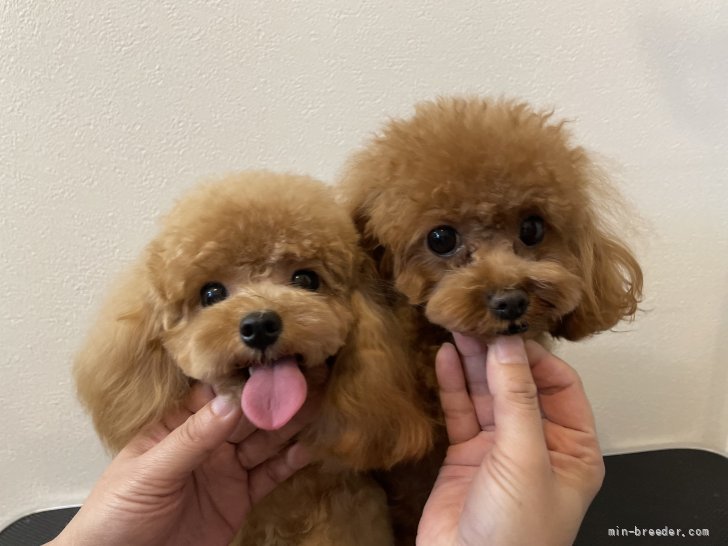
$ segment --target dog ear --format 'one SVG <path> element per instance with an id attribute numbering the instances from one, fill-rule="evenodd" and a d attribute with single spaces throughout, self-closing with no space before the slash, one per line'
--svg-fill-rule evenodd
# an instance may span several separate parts
<path id="1" fill-rule="evenodd" d="M 325 403 L 322 419 L 316 429 L 315 444 L 326 446 L 326 450 L 360 470 L 371 468 L 388 468 L 401 461 L 417 458 L 425 454 L 431 447 L 433 422 L 428 418 L 416 391 L 415 362 L 406 347 L 404 333 L 390 310 L 374 300 L 374 296 L 357 288 L 351 296 L 351 305 L 356 321 L 347 343 L 340 353 L 334 365 Z"/>
<path id="2" fill-rule="evenodd" d="M 376 236 L 370 228 L 370 216 L 365 205 L 356 206 L 350 214 L 356 228 L 360 236 L 360 246 L 371 259 L 380 278 L 388 280 L 392 280 L 394 274 L 393 269 L 394 267 L 391 252 L 381 245 Z"/>
<path id="3" fill-rule="evenodd" d="M 161 335 L 165 318 L 161 300 L 148 281 L 146 272 L 140 264 L 119 286 L 117 290 L 107 302 L 88 339 L 75 361 L 74 372 L 79 397 L 92 416 L 97 432 L 104 442 L 113 452 L 117 452 L 145 425 L 161 418 L 166 411 L 181 400 L 188 388 L 188 382 L 162 345 Z"/>
<path id="4" fill-rule="evenodd" d="M 360 244 L 367 254 L 373 261 L 378 277 L 386 281 L 391 281 L 398 291 L 406 296 L 410 304 L 417 305 L 424 303 L 431 288 L 430 282 L 422 273 L 422 269 L 416 265 L 410 265 L 395 257 L 390 249 L 381 245 L 369 227 L 370 219 L 363 206 L 356 209 L 353 215 L 354 222 L 360 235 Z"/>
<path id="5" fill-rule="evenodd" d="M 585 284 L 582 299 L 577 308 L 565 317 L 552 334 L 557 337 L 563 337 L 570 340 L 577 340 L 598 332 L 611 328 L 624 318 L 633 318 L 642 295 L 643 275 L 640 266 L 628 248 L 615 237 L 604 232 L 594 225 L 590 228 L 583 231 L 579 241 L 580 264 Z"/>

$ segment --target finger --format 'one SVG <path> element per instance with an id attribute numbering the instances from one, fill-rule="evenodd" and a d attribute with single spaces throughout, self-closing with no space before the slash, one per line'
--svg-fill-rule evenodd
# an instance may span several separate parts
<path id="1" fill-rule="evenodd" d="M 476 436 L 481 430 L 474 407 L 467 390 L 465 378 L 459 356 L 454 346 L 449 343 L 444 343 L 438 352 L 435 361 L 436 373 L 439 386 L 439 395 L 444 415 L 448 436 L 451 444 L 455 444 L 467 441 Z"/>
<path id="2" fill-rule="evenodd" d="M 487 346 L 478 340 L 458 333 L 453 333 L 453 337 L 461 356 L 467 382 L 467 387 L 481 427 L 485 428 L 494 425 L 493 410 L 493 401 L 488 384 L 486 369 Z"/>
<path id="3" fill-rule="evenodd" d="M 244 413 L 243 413 L 237 425 L 231 434 L 227 439 L 228 442 L 233 443 L 240 443 L 246 439 L 258 430 L 256 426 L 250 422 Z"/>
<path id="4" fill-rule="evenodd" d="M 186 397 L 180 405 L 166 412 L 159 421 L 155 421 L 144 428 L 126 447 L 120 455 L 125 456 L 136 457 L 149 450 L 160 442 L 175 429 L 182 425 L 188 418 L 214 398 L 214 394 L 210 386 L 200 383 L 194 383 Z"/>
<path id="5" fill-rule="evenodd" d="M 565 362 L 552 354 L 539 344 L 530 340 L 526 345 L 526 352 L 531 363 L 533 377 L 538 390 L 541 407 L 544 417 L 550 421 L 562 426 L 579 431 L 595 434 L 596 427 L 593 413 L 580 378 L 575 370 Z"/>
<path id="6" fill-rule="evenodd" d="M 210 385 L 198 382 L 193 385 L 185 401 L 185 406 L 188 411 L 192 413 L 195 413 L 201 409 L 216 397 L 213 389 Z"/>
<path id="7" fill-rule="evenodd" d="M 490 346 L 488 353 L 487 366 L 488 383 L 493 396 L 496 433 L 496 443 L 516 456 L 524 455 L 530 457 L 539 454 L 545 457 L 546 451 L 542 420 L 538 400 L 538 392 L 532 376 L 523 340 L 518 336 L 498 337 Z"/>
<path id="8" fill-rule="evenodd" d="M 248 419 L 242 412 L 241 417 L 237 425 L 231 434 L 226 440 L 230 443 L 237 443 L 243 440 L 258 429 Z M 224 393 L 229 396 L 234 396 L 240 404 L 240 398 L 242 393 L 240 389 L 231 388 L 233 389 L 219 387 L 216 389 L 215 387 L 211 387 L 211 391 L 215 394 L 219 392 Z"/>
<path id="9" fill-rule="evenodd" d="M 201 383 L 195 383 L 190 390 L 180 407 L 166 413 L 162 419 L 162 423 L 168 433 L 182 425 L 190 416 L 198 411 L 208 403 L 215 397 L 212 388 L 208 385 Z"/>
<path id="10" fill-rule="evenodd" d="M 309 423 L 313 420 L 318 413 L 320 404 L 320 396 L 312 395 L 293 418 L 281 429 L 273 431 L 257 430 L 238 444 L 237 449 L 238 458 L 243 467 L 249 469 L 255 467 L 275 454 Z"/>
<path id="11" fill-rule="evenodd" d="M 153 421 L 141 429 L 141 430 L 124 448 L 119 455 L 121 457 L 136 457 L 150 450 L 170 434 L 176 428 L 186 421 L 193 414 L 182 405 L 166 411 L 157 421 L 153 416 Z"/>
<path id="12" fill-rule="evenodd" d="M 239 402 L 235 399 L 223 396 L 218 396 L 199 411 L 191 416 L 146 454 L 146 470 L 154 473 L 156 477 L 171 479 L 181 478 L 199 466 L 215 449 L 221 445 L 232 432 L 240 417 L 241 411 Z"/>
<path id="13" fill-rule="evenodd" d="M 249 492 L 252 503 L 256 503 L 266 495 L 279 484 L 286 480 L 298 470 L 309 464 L 311 460 L 311 453 L 306 447 L 300 444 L 295 444 L 276 456 L 267 460 L 263 463 L 253 469 L 249 474 Z"/>

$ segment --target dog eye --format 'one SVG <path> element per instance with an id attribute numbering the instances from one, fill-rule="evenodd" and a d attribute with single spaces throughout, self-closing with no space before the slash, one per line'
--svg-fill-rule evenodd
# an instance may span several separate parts
<path id="1" fill-rule="evenodd" d="M 291 284 L 310 291 L 316 291 L 319 287 L 320 283 L 319 276 L 314 271 L 306 270 L 298 270 L 293 273 L 291 280 Z"/>
<path id="2" fill-rule="evenodd" d="M 204 307 L 210 306 L 227 298 L 228 294 L 225 286 L 218 282 L 210 282 L 203 286 L 200 292 L 200 297 L 201 305 Z"/>
<path id="3" fill-rule="evenodd" d="M 519 238 L 525 245 L 530 246 L 536 245 L 542 241 L 544 237 L 545 226 L 544 225 L 544 221 L 541 217 L 533 215 L 526 218 L 521 224 L 520 229 Z"/>
<path id="4" fill-rule="evenodd" d="M 444 225 L 435 228 L 428 233 L 427 242 L 429 249 L 436 254 L 441 255 L 449 255 L 456 249 L 459 243 L 459 233 L 451 226 Z"/>

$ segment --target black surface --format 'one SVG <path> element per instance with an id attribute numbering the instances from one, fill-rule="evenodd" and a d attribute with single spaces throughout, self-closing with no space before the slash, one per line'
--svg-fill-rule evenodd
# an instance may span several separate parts
<path id="1" fill-rule="evenodd" d="M 29 515 L 17 520 L 0 532 L 0 546 L 38 546 L 51 540 L 57 536 L 78 510 L 78 506 L 45 511 Z"/>
<path id="2" fill-rule="evenodd" d="M 728 458 L 715 454 L 697 450 L 676 449 L 605 457 L 606 476 L 602 489 L 591 506 L 583 523 L 575 544 L 579 546 L 622 545 L 638 544 L 647 545 L 693 544 L 703 546 L 728 546 Z M 639 530 L 673 530 L 677 536 L 635 536 L 635 527 Z M 709 536 L 689 536 L 688 529 L 708 530 Z M 611 528 L 618 536 L 608 536 Z M 623 529 L 632 532 L 622 536 Z M 677 528 L 684 535 L 678 537 Z"/>

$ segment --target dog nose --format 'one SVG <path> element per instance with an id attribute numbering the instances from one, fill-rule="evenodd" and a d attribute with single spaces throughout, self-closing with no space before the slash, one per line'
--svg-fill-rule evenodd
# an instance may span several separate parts
<path id="1" fill-rule="evenodd" d="M 282 330 L 283 326 L 281 318 L 275 311 L 268 310 L 251 313 L 242 318 L 240 324 L 240 334 L 241 338 L 245 344 L 252 348 L 262 350 L 276 342 Z"/>
<path id="2" fill-rule="evenodd" d="M 495 317 L 505 320 L 513 320 L 517 319 L 523 315 L 527 309 L 529 304 L 529 298 L 525 291 L 518 289 L 511 289 L 498 292 L 488 298 L 488 307 L 490 311 Z"/>

